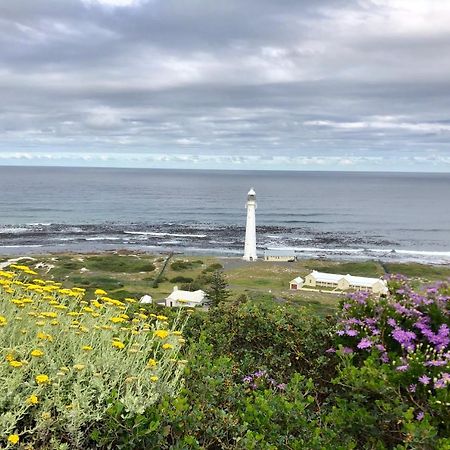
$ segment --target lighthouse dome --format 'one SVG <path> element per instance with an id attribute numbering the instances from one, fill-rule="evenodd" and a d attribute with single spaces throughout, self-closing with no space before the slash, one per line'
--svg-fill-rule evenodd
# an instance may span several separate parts
<path id="1" fill-rule="evenodd" d="M 254 189 L 252 188 L 251 188 L 248 193 L 248 200 L 255 200 L 256 198 L 256 194 Z"/>

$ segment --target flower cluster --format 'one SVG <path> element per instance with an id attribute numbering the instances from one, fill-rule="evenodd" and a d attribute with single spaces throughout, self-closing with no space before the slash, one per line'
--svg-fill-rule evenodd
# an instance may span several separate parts
<path id="1" fill-rule="evenodd" d="M 83 434 L 83 428 L 101 417 L 111 405 L 113 392 L 128 413 L 141 413 L 164 393 L 173 394 L 178 391 L 181 375 L 186 361 L 178 358 L 184 340 L 179 316 L 171 327 L 166 316 L 153 314 L 131 305 L 137 301 L 131 298 L 123 301 L 108 297 L 104 290 L 96 289 L 94 298 L 88 299 L 84 289 L 73 287 L 69 289 L 58 283 L 34 278 L 38 273 L 26 266 L 16 265 L 0 272 L 0 376 L 3 381 L 0 386 L 0 414 L 3 418 L 0 429 L 0 437 L 11 445 L 32 440 L 34 431 L 48 429 L 50 425 L 78 440 Z"/>
<path id="2" fill-rule="evenodd" d="M 336 333 L 339 353 L 353 354 L 353 359 L 363 361 L 369 357 L 377 356 L 380 364 L 391 369 L 401 387 L 411 394 L 420 396 L 435 395 L 439 391 L 446 390 L 438 395 L 447 400 L 450 382 L 450 286 L 445 282 L 440 282 L 414 290 L 406 278 L 401 276 L 390 277 L 390 295 L 385 298 L 377 298 L 366 292 L 351 293 L 342 303 Z M 337 351 L 333 348 L 330 352 Z"/>
<path id="3" fill-rule="evenodd" d="M 242 380 L 249 388 L 254 390 L 260 388 L 270 388 L 282 391 L 287 387 L 284 383 L 279 383 L 268 375 L 267 371 L 263 370 L 259 370 L 245 376 L 244 376 Z"/>

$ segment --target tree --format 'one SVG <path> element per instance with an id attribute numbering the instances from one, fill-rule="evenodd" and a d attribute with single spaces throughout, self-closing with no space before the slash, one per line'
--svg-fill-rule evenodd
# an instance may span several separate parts
<path id="1" fill-rule="evenodd" d="M 206 291 L 206 293 L 210 302 L 210 305 L 214 307 L 219 305 L 219 303 L 223 302 L 230 296 L 230 292 L 228 289 L 228 284 L 222 271 L 217 270 L 212 274 L 210 282 L 209 287 Z"/>

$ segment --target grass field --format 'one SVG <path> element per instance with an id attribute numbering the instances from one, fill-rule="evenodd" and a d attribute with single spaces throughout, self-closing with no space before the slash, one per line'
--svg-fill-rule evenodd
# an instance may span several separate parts
<path id="1" fill-rule="evenodd" d="M 139 298 L 145 294 L 150 294 L 156 301 L 164 299 L 172 290 L 175 284 L 194 280 L 204 272 L 212 269 L 211 265 L 219 263 L 223 266 L 231 290 L 235 296 L 245 293 L 256 301 L 266 301 L 271 300 L 282 303 L 288 302 L 300 306 L 308 306 L 322 314 L 332 312 L 340 298 L 337 294 L 330 293 L 301 291 L 295 292 L 289 290 L 289 281 L 298 276 L 304 276 L 314 269 L 326 272 L 378 277 L 388 273 L 401 273 L 415 279 L 417 283 L 450 278 L 450 266 L 431 266 L 419 264 L 381 263 L 375 261 L 353 262 L 339 262 L 323 260 L 303 260 L 295 262 L 270 262 L 260 261 L 248 263 L 239 258 L 227 258 L 175 255 L 171 258 L 163 275 L 163 279 L 156 288 L 152 287 L 155 278 L 161 270 L 167 255 L 154 255 L 142 253 L 118 252 L 109 252 L 98 254 L 58 254 L 37 256 L 24 262 L 31 265 L 48 278 L 62 282 L 68 287 L 76 286 L 85 287 L 91 294 L 95 288 L 100 287 L 108 291 L 109 295 L 121 299 L 127 297 Z M 0 262 L 8 259 L 3 257 Z"/>

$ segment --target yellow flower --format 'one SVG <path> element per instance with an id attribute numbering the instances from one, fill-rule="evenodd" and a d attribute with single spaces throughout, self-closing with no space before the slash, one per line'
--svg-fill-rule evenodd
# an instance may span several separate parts
<path id="1" fill-rule="evenodd" d="M 27 398 L 26 402 L 31 405 L 36 405 L 39 401 L 37 396 L 33 394 L 31 396 Z"/>
<path id="2" fill-rule="evenodd" d="M 95 295 L 100 296 L 104 296 L 108 293 L 107 292 L 101 289 L 96 289 L 94 293 Z"/>
<path id="3" fill-rule="evenodd" d="M 10 443 L 14 445 L 18 443 L 20 439 L 19 435 L 15 434 L 11 434 L 7 439 L 8 443 Z"/>
<path id="4" fill-rule="evenodd" d="M 113 341 L 112 346 L 119 349 L 123 349 L 125 346 L 125 344 L 120 341 Z"/>
<path id="5" fill-rule="evenodd" d="M 53 341 L 53 337 L 50 335 L 44 332 L 38 332 L 37 334 L 37 338 L 43 340 Z"/>
<path id="6" fill-rule="evenodd" d="M 158 379 L 158 377 L 156 376 L 151 376 L 150 379 L 152 382 L 156 382 Z"/>
<path id="7" fill-rule="evenodd" d="M 88 345 L 86 345 L 82 347 L 82 350 L 87 351 L 92 351 L 93 349 L 93 347 Z"/>
<path id="8" fill-rule="evenodd" d="M 6 355 L 5 359 L 9 362 L 13 361 L 15 359 L 13 354 L 11 353 L 10 353 Z"/>
<path id="9" fill-rule="evenodd" d="M 49 375 L 44 374 L 40 374 L 35 377 L 36 382 L 39 384 L 44 384 L 49 382 L 50 380 L 48 376 Z"/>
<path id="10" fill-rule="evenodd" d="M 114 323 L 121 323 L 127 321 L 124 318 L 120 317 L 112 317 L 110 320 Z"/>
<path id="11" fill-rule="evenodd" d="M 157 365 L 157 361 L 155 359 L 151 358 L 151 360 L 150 358 L 147 364 L 148 367 L 155 367 Z"/>
<path id="12" fill-rule="evenodd" d="M 36 350 L 31 351 L 31 356 L 36 357 L 40 357 L 44 355 L 44 352 L 43 351 L 39 349 L 34 349 Z"/>
<path id="13" fill-rule="evenodd" d="M 154 336 L 158 337 L 162 339 L 165 339 L 169 334 L 170 333 L 166 330 L 157 330 L 154 332 Z"/>
<path id="14" fill-rule="evenodd" d="M 173 345 L 171 344 L 165 343 L 167 344 L 163 344 L 162 348 L 166 350 L 168 349 L 172 349 L 173 347 Z"/>
<path id="15" fill-rule="evenodd" d="M 83 364 L 76 364 L 72 367 L 76 370 L 79 370 L 80 371 L 84 369 L 85 367 L 85 365 Z"/>
<path id="16" fill-rule="evenodd" d="M 159 315 L 158 314 L 157 319 L 161 321 L 165 321 L 169 319 L 165 316 L 163 315 Z"/>
<path id="17" fill-rule="evenodd" d="M 19 368 L 23 366 L 23 363 L 21 361 L 13 360 L 11 361 L 9 361 L 10 366 L 14 367 L 15 368 Z"/>
<path id="18" fill-rule="evenodd" d="M 7 321 L 5 317 L 4 316 L 0 316 L 0 326 L 5 326 L 7 323 Z"/>

